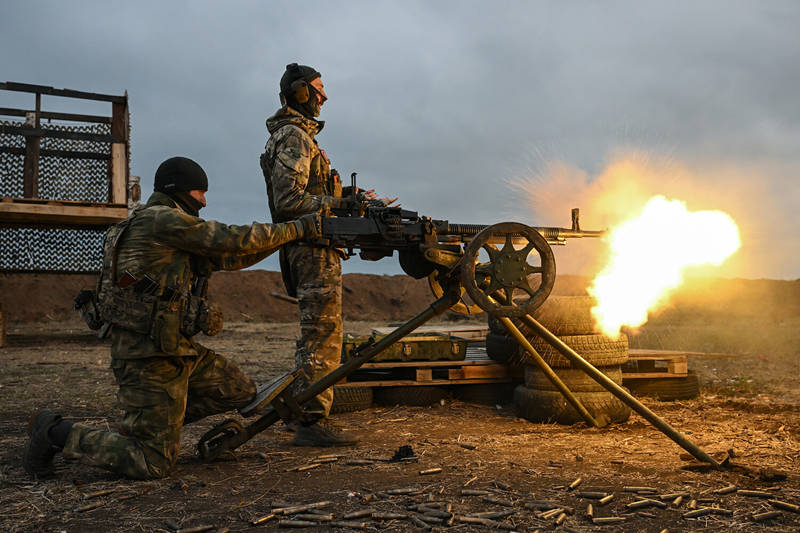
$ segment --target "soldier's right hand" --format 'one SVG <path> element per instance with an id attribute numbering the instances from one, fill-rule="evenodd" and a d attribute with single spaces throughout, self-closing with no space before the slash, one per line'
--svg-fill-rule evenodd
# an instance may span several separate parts
<path id="1" fill-rule="evenodd" d="M 309 214 L 301 216 L 297 219 L 302 225 L 302 234 L 298 237 L 306 240 L 314 240 L 319 239 L 322 235 L 322 219 L 320 215 L 315 213 L 316 214 Z"/>

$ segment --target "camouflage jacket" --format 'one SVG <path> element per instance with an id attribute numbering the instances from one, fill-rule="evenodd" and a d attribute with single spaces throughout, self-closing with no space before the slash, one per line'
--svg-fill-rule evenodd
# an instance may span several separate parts
<path id="1" fill-rule="evenodd" d="M 274 252 L 282 245 L 299 238 L 297 223 L 275 224 L 254 223 L 242 226 L 231 226 L 215 221 L 208 221 L 187 214 L 164 193 L 155 192 L 145 205 L 138 207 L 129 219 L 129 224 L 117 244 L 113 283 L 118 282 L 127 269 L 141 280 L 147 275 L 159 284 L 153 296 L 160 297 L 170 287 L 181 297 L 186 297 L 194 280 L 200 276 L 208 278 L 215 270 L 238 270 L 255 264 Z M 189 356 L 198 355 L 193 342 L 188 336 L 181 334 L 176 349 L 167 354 L 151 335 L 115 326 L 112 330 L 112 358 L 129 359 L 156 356 Z M 112 285 L 105 272 L 101 277 L 100 285 Z M 112 253 L 107 236 L 104 254 Z"/>
<path id="2" fill-rule="evenodd" d="M 283 222 L 308 213 L 324 213 L 328 209 L 342 206 L 342 185 L 337 173 L 331 170 L 328 160 L 318 146 L 315 136 L 323 127 L 325 123 L 308 119 L 290 107 L 284 106 L 265 123 L 271 136 L 267 142 L 265 152 L 261 157 L 261 165 L 266 182 L 271 213 L 274 222 Z"/>

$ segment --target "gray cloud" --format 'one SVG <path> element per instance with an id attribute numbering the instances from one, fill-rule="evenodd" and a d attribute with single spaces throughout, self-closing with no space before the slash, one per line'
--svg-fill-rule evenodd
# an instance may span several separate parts
<path id="1" fill-rule="evenodd" d="M 666 181 L 692 180 L 692 186 L 730 184 L 718 193 L 719 201 L 740 208 L 749 225 L 742 233 L 763 244 L 749 254 L 771 254 L 763 239 L 781 244 L 781 255 L 727 273 L 745 277 L 800 278 L 796 177 L 800 168 L 800 111 L 796 103 L 800 74 L 798 28 L 800 4 L 744 1 L 690 2 L 500 2 L 454 1 L 426 2 L 52 2 L 30 1 L 7 5 L 0 26 L 7 43 L 26 43 L 5 52 L 0 70 L 7 80 L 131 96 L 132 169 L 149 189 L 156 166 L 176 153 L 198 159 L 213 179 L 205 216 L 236 224 L 269 219 L 258 158 L 266 140 L 265 119 L 278 108 L 277 83 L 285 65 L 294 60 L 320 69 L 331 99 L 322 110 L 327 129 L 318 138 L 343 176 L 357 171 L 362 184 L 400 198 L 404 206 L 435 217 L 461 222 L 492 223 L 526 215 L 535 224 L 566 225 L 568 213 L 527 214 L 521 194 L 505 185 L 510 177 L 530 175 L 531 159 L 559 159 L 592 177 L 600 175 L 614 156 L 631 148 L 647 154 L 665 169 L 684 168 L 682 176 L 663 176 Z M 399 273 L 396 261 L 385 260 L 373 265 L 355 259 L 347 263 L 348 270 Z M 759 180 L 757 205 L 730 200 L 747 180 Z M 575 187 L 549 193 L 570 197 Z M 704 194 L 707 204 L 715 203 L 714 194 Z"/>

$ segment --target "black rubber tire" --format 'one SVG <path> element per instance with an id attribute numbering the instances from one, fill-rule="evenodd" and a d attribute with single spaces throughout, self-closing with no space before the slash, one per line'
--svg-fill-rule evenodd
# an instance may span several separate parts
<path id="1" fill-rule="evenodd" d="M 588 296 L 551 296 L 537 309 L 533 312 L 532 316 L 547 329 L 557 336 L 566 335 L 577 335 L 596 334 L 600 332 L 591 313 L 591 309 L 595 304 L 595 300 Z M 488 324 L 491 332 L 503 335 L 508 334 L 505 328 L 495 316 L 488 314 Z M 533 335 L 532 331 L 518 319 L 510 319 L 525 337 Z"/>
<path id="2" fill-rule="evenodd" d="M 376 405 L 392 406 L 396 405 L 415 406 L 427 406 L 435 404 L 446 398 L 448 394 L 447 388 L 435 386 L 396 386 L 394 387 L 375 387 L 373 391 L 373 398 Z"/>
<path id="3" fill-rule="evenodd" d="M 373 392 L 371 387 L 360 387 L 338 386 L 333 389 L 334 393 L 333 400 L 330 412 L 334 414 L 354 412 L 370 408 L 373 404 Z"/>
<path id="4" fill-rule="evenodd" d="M 599 384 L 580 369 L 570 368 L 556 368 L 554 371 L 569 390 L 573 392 L 604 392 L 607 390 Z M 547 391 L 556 391 L 557 389 L 542 371 L 536 366 L 525 365 L 525 381 L 524 385 L 526 388 Z M 615 383 L 622 386 L 623 376 L 621 365 L 611 365 L 613 366 L 598 367 L 598 369 Z"/>
<path id="5" fill-rule="evenodd" d="M 521 361 L 520 350 L 520 346 L 514 338 L 507 335 L 496 334 L 489 332 L 486 337 L 486 351 L 489 358 L 501 364 L 517 364 Z"/>
<path id="6" fill-rule="evenodd" d="M 516 416 L 537 423 L 556 423 L 564 425 L 571 425 L 585 421 L 559 392 L 534 390 L 519 385 L 514 391 L 514 408 Z M 575 396 L 593 417 L 597 418 L 603 415 L 608 418 L 610 422 L 618 423 L 627 421 L 631 413 L 630 408 L 610 393 L 606 392 L 576 392 Z"/>
<path id="7" fill-rule="evenodd" d="M 511 383 L 487 383 L 485 384 L 479 384 L 457 385 L 451 386 L 451 391 L 455 399 L 469 403 L 488 406 L 505 405 L 512 403 L 514 394 L 515 384 Z"/>
<path id="8" fill-rule="evenodd" d="M 602 335 L 585 335 L 563 336 L 559 337 L 564 343 L 584 358 L 588 362 L 596 367 L 618 365 L 628 362 L 629 346 L 626 334 L 622 334 L 618 340 Z M 556 368 L 568 368 L 572 366 L 570 361 L 543 339 L 537 336 L 527 337 L 533 347 L 550 366 Z"/>
<path id="9" fill-rule="evenodd" d="M 632 395 L 652 397 L 662 401 L 687 400 L 697 398 L 700 392 L 700 379 L 694 371 L 689 371 L 687 376 L 683 378 L 645 378 L 625 379 L 623 384 L 630 389 Z"/>

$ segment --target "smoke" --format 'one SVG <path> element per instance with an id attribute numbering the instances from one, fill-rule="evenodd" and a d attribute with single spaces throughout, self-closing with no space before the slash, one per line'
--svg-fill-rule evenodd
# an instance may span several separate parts
<path id="1" fill-rule="evenodd" d="M 631 148 L 620 148 L 608 152 L 598 172 L 590 173 L 560 158 L 546 158 L 536 150 L 526 169 L 507 181 L 517 205 L 512 206 L 518 220 L 529 225 L 569 227 L 569 210 L 579 206 L 581 227 L 590 231 L 620 225 L 638 214 L 652 197 L 660 195 L 670 200 L 681 200 L 690 211 L 711 210 L 723 211 L 734 219 L 741 231 L 742 249 L 720 266 L 693 266 L 687 273 L 691 275 L 762 278 L 772 276 L 785 276 L 797 260 L 791 250 L 796 248 L 799 239 L 788 231 L 785 220 L 798 217 L 790 211 L 788 199 L 779 197 L 766 185 L 774 179 L 769 169 L 745 169 L 726 162 L 699 161 L 679 162 L 669 153 L 662 155 L 654 151 Z M 595 276 L 607 262 L 608 245 L 598 239 L 569 240 L 566 247 L 554 249 L 559 273 Z M 684 237 L 688 242 L 697 237 L 690 231 Z M 787 242 L 787 246 L 774 246 L 777 239 Z"/>

